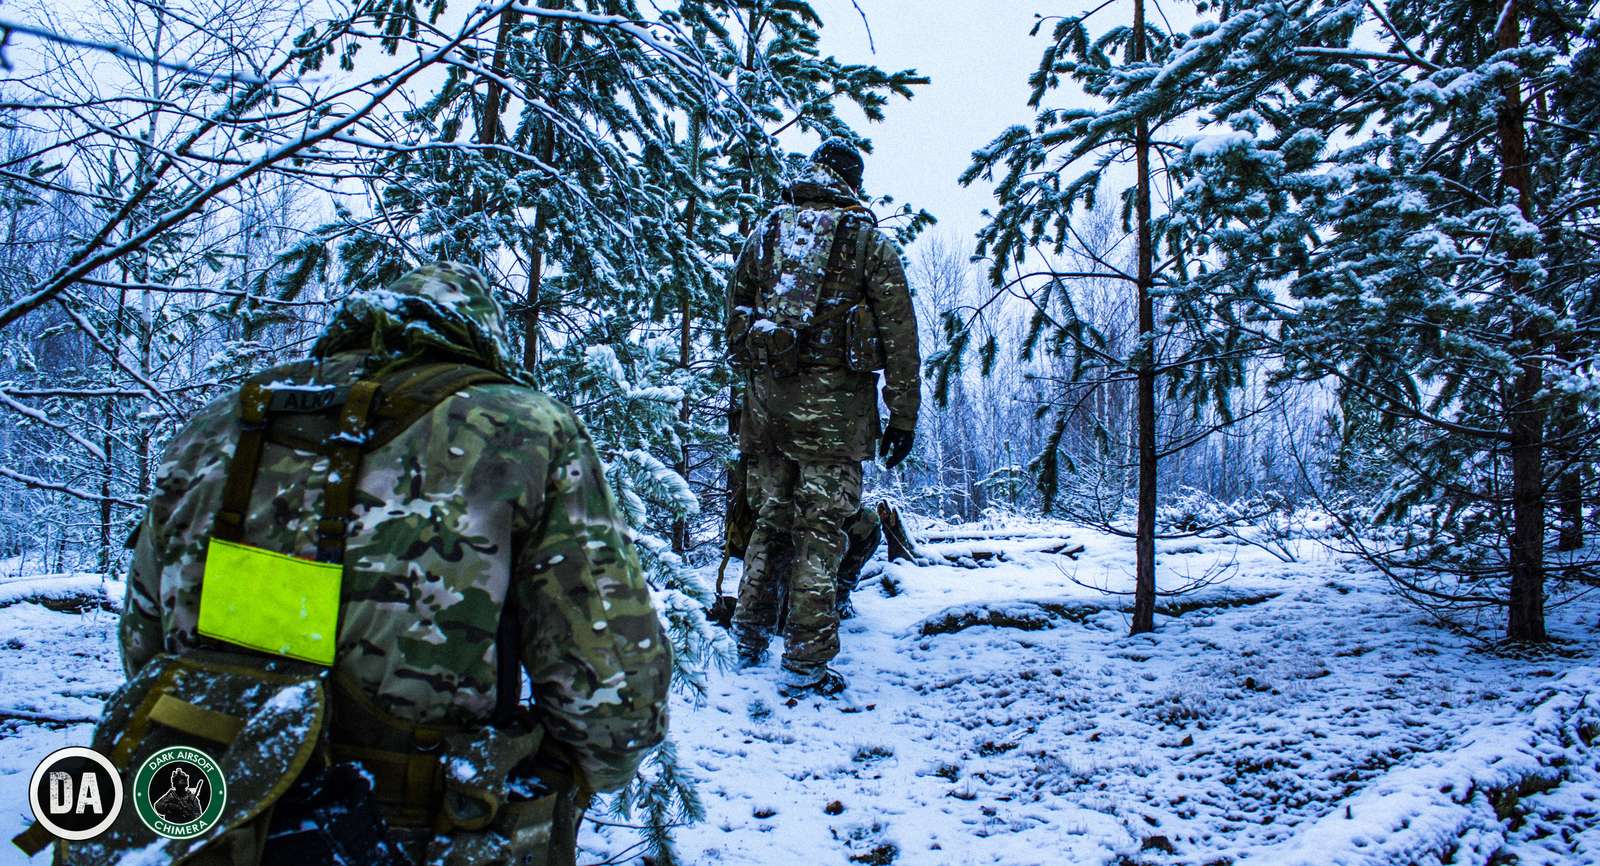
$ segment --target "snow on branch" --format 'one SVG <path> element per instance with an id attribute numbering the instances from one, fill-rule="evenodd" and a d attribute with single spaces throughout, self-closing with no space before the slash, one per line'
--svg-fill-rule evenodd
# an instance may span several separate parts
<path id="1" fill-rule="evenodd" d="M 11 480 L 30 488 L 60 493 L 85 501 L 97 503 L 107 502 L 130 509 L 138 509 L 143 507 L 144 503 L 114 496 L 105 496 L 80 490 L 67 484 L 54 482 L 12 470 L 4 466 L 0 466 L 0 476 Z"/>
<path id="2" fill-rule="evenodd" d="M 185 63 L 170 61 L 142 53 L 125 44 L 95 40 L 63 34 L 49 28 L 36 26 L 0 17 L 0 69 L 11 72 L 14 67 L 5 53 L 14 34 L 23 34 L 58 44 L 101 52 L 123 59 L 209 80 L 262 85 L 269 83 L 269 79 L 244 73 L 222 73 Z"/>

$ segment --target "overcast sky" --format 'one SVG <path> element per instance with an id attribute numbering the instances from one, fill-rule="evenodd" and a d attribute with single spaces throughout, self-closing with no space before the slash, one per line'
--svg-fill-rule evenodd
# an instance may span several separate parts
<path id="1" fill-rule="evenodd" d="M 812 0 L 825 22 L 822 48 L 844 61 L 871 63 L 890 70 L 913 68 L 932 79 L 911 101 L 897 100 L 887 106 L 885 122 L 866 124 L 859 113 L 849 115 L 873 142 L 873 152 L 866 156 L 865 186 L 874 194 L 887 194 L 931 211 L 940 221 L 935 231 L 966 244 L 982 224 L 981 210 L 992 204 L 992 191 L 984 184 L 962 188 L 956 179 L 970 163 L 970 154 L 1011 124 L 1032 122 L 1033 112 L 1027 105 L 1027 77 L 1037 66 L 1049 27 L 1038 37 L 1027 36 L 1038 14 L 1057 15 L 1076 13 L 1083 3 L 1070 0 L 1048 3 L 1035 0 L 858 0 L 870 23 L 876 54 L 869 49 L 867 31 L 850 0 Z"/>

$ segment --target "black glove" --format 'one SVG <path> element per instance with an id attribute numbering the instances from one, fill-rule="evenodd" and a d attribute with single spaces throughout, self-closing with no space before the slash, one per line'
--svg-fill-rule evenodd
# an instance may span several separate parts
<path id="1" fill-rule="evenodd" d="M 884 459 L 884 465 L 886 469 L 892 469 L 906 459 L 913 449 L 915 438 L 915 431 L 911 429 L 905 429 L 889 426 L 884 431 L 880 441 L 880 454 Z"/>

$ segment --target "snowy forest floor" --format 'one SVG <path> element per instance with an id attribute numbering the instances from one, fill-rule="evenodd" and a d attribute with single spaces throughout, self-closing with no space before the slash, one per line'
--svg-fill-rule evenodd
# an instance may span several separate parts
<path id="1" fill-rule="evenodd" d="M 1171 587 L 1222 566 L 1230 579 L 1167 602 L 1153 635 L 1128 637 L 1124 602 L 1073 581 L 1120 590 L 1131 585 L 1131 543 L 1077 527 L 1036 524 L 971 531 L 977 538 L 930 543 L 925 551 L 966 564 L 871 564 L 856 597 L 857 616 L 845 623 L 838 667 L 853 684 L 844 697 L 786 704 L 776 693 L 777 661 L 749 672 L 713 672 L 704 701 L 678 697 L 671 720 L 682 763 L 698 777 L 708 819 L 677 831 L 680 858 L 688 864 L 1244 864 L 1600 864 L 1600 747 L 1600 689 L 1600 598 L 1552 609 L 1551 630 L 1560 640 L 1546 651 L 1509 653 L 1450 632 L 1395 596 L 1383 579 L 1310 541 L 1299 542 L 1292 564 L 1222 538 L 1162 543 L 1160 580 Z M 27 775 L 48 750 L 88 741 L 87 721 L 121 678 L 114 643 L 119 586 L 85 575 L 0 581 L 0 834 L 7 838 L 24 825 Z M 634 849 L 630 831 L 588 829 L 580 862 L 597 863 Z M 82 610 L 55 610 L 90 587 L 102 587 L 104 603 Z M 1065 541 L 1087 548 L 1075 561 L 1055 552 Z M 19 852 L 5 844 L 0 864 L 24 863 Z"/>
<path id="2" fill-rule="evenodd" d="M 1076 584 L 1131 589 L 1132 543 L 1078 527 L 1036 526 L 991 530 L 992 539 L 928 544 L 927 551 L 955 559 L 978 550 L 998 553 L 979 568 L 871 563 L 855 598 L 858 615 L 844 624 L 838 668 L 853 684 L 843 700 L 812 699 L 788 707 L 776 693 L 777 661 L 751 671 L 714 674 L 704 702 L 682 701 L 672 709 L 680 759 L 699 776 L 708 820 L 678 832 L 681 861 L 694 864 L 1226 864 L 1235 862 L 1333 864 L 1483 863 L 1600 864 L 1600 604 L 1587 600 L 1551 611 L 1551 632 L 1567 640 L 1549 651 L 1511 657 L 1449 631 L 1397 597 L 1383 578 L 1311 541 L 1298 542 L 1295 564 L 1226 540 L 1192 539 L 1161 544 L 1160 581 L 1174 587 L 1223 566 L 1228 581 L 1166 602 L 1155 634 L 1129 638 L 1123 599 Z M 592 863 L 626 847 L 620 835 L 608 845 L 591 836 Z M 1052 552 L 1065 540 L 1087 547 L 1075 562 Z"/>

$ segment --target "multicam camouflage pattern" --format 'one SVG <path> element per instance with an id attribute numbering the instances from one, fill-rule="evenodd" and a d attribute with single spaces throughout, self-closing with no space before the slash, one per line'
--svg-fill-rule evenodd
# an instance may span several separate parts
<path id="1" fill-rule="evenodd" d="M 847 542 L 842 527 L 861 510 L 861 461 L 870 458 L 881 430 L 877 373 L 854 371 L 841 364 L 802 364 L 797 374 L 779 377 L 758 366 L 747 373 L 740 431 L 740 449 L 753 457 L 747 493 L 758 515 L 744 559 L 745 571 L 733 622 L 742 643 L 762 646 L 777 617 L 778 552 L 792 543 L 795 558 L 788 578 L 789 610 L 785 624 L 785 666 L 800 670 L 822 666 L 838 653 L 837 576 Z M 843 261 L 842 273 L 861 275 L 861 285 L 844 287 L 857 292 L 873 311 L 885 360 L 882 394 L 893 427 L 915 429 L 921 390 L 917 327 L 900 252 L 890 237 L 874 229 L 848 254 L 865 259 Z M 769 267 L 763 261 L 765 222 L 746 242 L 731 280 L 728 300 L 729 346 L 739 344 L 762 302 Z M 786 194 L 795 216 L 807 211 L 843 213 L 860 207 L 849 185 L 827 166 L 812 161 Z M 823 261 L 822 244 L 811 244 L 814 261 Z"/>
<path id="2" fill-rule="evenodd" d="M 816 311 L 833 244 L 845 220 L 846 211 L 832 208 L 811 208 L 790 205 L 780 208 L 768 215 L 768 230 L 773 232 L 774 254 L 767 276 L 761 282 L 755 308 L 775 322 L 799 326 L 808 322 Z"/>
<path id="3" fill-rule="evenodd" d="M 664 733 L 670 651 L 592 444 L 571 411 L 529 388 L 501 383 L 471 387 L 446 400 L 396 438 L 364 457 L 347 548 L 336 667 L 384 711 L 407 722 L 472 727 L 484 725 L 496 703 L 496 626 L 511 594 L 523 622 L 521 654 L 547 741 L 599 791 L 621 786 Z M 174 439 L 165 455 L 135 552 L 121 632 L 124 663 L 130 677 L 158 652 L 182 652 L 200 645 L 195 629 L 206 545 L 239 432 L 237 397 L 230 395 L 208 406 Z M 459 359 L 510 371 L 503 321 L 481 278 L 468 267 L 448 265 L 423 268 L 388 288 L 346 301 L 318 345 L 318 383 L 347 384 L 380 367 L 416 360 Z M 328 460 L 267 443 L 243 532 L 246 543 L 311 559 Z"/>
<path id="4" fill-rule="evenodd" d="M 749 372 L 741 431 L 741 449 L 750 454 L 772 446 L 795 460 L 830 461 L 858 461 L 870 458 L 882 426 L 878 412 L 878 376 L 874 373 L 855 372 L 837 364 L 803 366 L 797 375 L 776 378 L 760 368 Z M 843 271 L 864 275 L 858 290 L 874 312 L 886 361 L 882 394 L 893 426 L 914 430 L 919 407 L 921 390 L 917 326 L 900 253 L 895 243 L 883 232 L 870 228 L 862 262 L 845 261 Z M 762 261 L 764 223 L 746 242 L 729 287 L 729 346 L 740 343 L 764 292 L 767 268 Z M 842 213 L 846 208 L 859 207 L 846 183 L 826 167 L 813 164 L 787 192 L 792 204 L 783 213 Z M 829 244 L 812 241 L 807 245 L 824 264 Z"/>
<path id="5" fill-rule="evenodd" d="M 855 613 L 851 597 L 859 582 L 862 570 L 883 541 L 882 522 L 874 508 L 864 505 L 844 523 L 845 547 L 835 579 L 835 605 L 841 620 L 851 618 Z M 793 563 L 792 549 L 785 543 L 769 553 L 767 565 L 768 583 L 775 588 L 778 598 L 778 617 L 779 631 L 787 624 L 789 576 Z"/>
<path id="6" fill-rule="evenodd" d="M 738 640 L 749 646 L 763 646 L 778 617 L 779 553 L 791 544 L 793 557 L 788 580 L 788 612 L 784 628 L 784 666 L 807 671 L 824 665 L 838 654 L 837 572 L 848 541 L 842 527 L 855 516 L 860 506 L 862 472 L 860 463 L 800 463 L 771 450 L 755 455 L 750 469 L 747 494 L 756 507 L 757 522 L 744 558 L 745 571 L 733 620 Z"/>
<path id="7" fill-rule="evenodd" d="M 839 596 L 842 603 L 855 587 L 867 562 L 882 542 L 883 537 L 882 522 L 875 508 L 864 505 L 845 524 L 846 548 L 840 563 L 838 574 Z"/>

